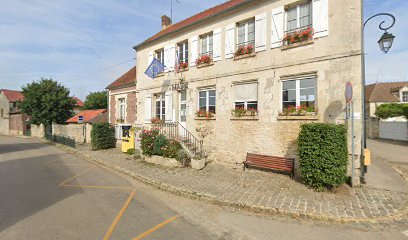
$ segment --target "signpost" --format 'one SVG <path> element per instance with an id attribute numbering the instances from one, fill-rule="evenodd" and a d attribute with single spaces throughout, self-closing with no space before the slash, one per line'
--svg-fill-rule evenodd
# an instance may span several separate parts
<path id="1" fill-rule="evenodd" d="M 355 148 L 354 123 L 355 115 L 354 110 L 353 95 L 353 91 L 352 86 L 350 82 L 347 82 L 345 90 L 346 108 L 346 118 L 349 119 L 351 118 L 351 128 L 352 154 L 352 166 L 351 181 L 351 185 L 354 186 L 354 181 L 355 171 L 354 167 L 355 165 L 355 154 L 354 156 Z"/>

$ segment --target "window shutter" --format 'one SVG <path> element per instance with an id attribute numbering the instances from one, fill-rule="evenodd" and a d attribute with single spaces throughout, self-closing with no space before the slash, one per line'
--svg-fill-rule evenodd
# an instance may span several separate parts
<path id="1" fill-rule="evenodd" d="M 232 58 L 234 54 L 235 44 L 235 29 L 236 25 L 234 24 L 229 24 L 231 25 L 227 25 L 226 28 L 225 33 L 226 31 L 225 38 L 225 58 L 227 59 Z"/>
<path id="2" fill-rule="evenodd" d="M 176 46 L 177 45 L 173 44 L 168 47 L 168 67 L 169 71 L 174 71 L 175 66 L 176 62 L 175 58 L 176 56 Z"/>
<path id="3" fill-rule="evenodd" d="M 172 96 L 172 92 L 170 91 L 165 93 L 165 118 L 166 122 L 172 122 L 173 120 L 173 109 Z"/>
<path id="4" fill-rule="evenodd" d="M 151 123 L 152 111 L 152 95 L 150 94 L 146 94 L 145 99 L 145 123 Z"/>
<path id="5" fill-rule="evenodd" d="M 195 37 L 192 37 L 190 41 L 191 41 L 190 46 L 191 44 L 191 59 L 189 60 L 190 62 L 190 66 L 194 66 L 197 64 L 195 63 L 198 57 L 198 36 L 193 36 Z"/>
<path id="6" fill-rule="evenodd" d="M 272 10 L 272 41 L 271 48 L 277 48 L 281 46 L 283 38 L 284 32 L 284 7 L 282 6 Z"/>
<path id="7" fill-rule="evenodd" d="M 328 0 L 313 0 L 312 5 L 313 24 L 314 32 L 314 38 L 325 37 L 323 36 L 328 36 Z"/>
<path id="8" fill-rule="evenodd" d="M 221 28 L 220 28 L 213 31 L 213 61 L 220 61 L 221 59 Z"/>
<path id="9" fill-rule="evenodd" d="M 255 48 L 256 52 L 263 51 L 267 50 L 266 49 L 266 13 L 265 13 L 255 16 Z"/>
<path id="10" fill-rule="evenodd" d="M 169 72 L 170 66 L 170 50 L 171 46 L 165 46 L 164 49 L 164 63 L 165 67 L 164 72 Z"/>
<path id="11" fill-rule="evenodd" d="M 153 51 L 150 51 L 148 55 L 148 66 L 150 66 L 150 65 L 153 60 L 154 56 L 153 55 Z"/>

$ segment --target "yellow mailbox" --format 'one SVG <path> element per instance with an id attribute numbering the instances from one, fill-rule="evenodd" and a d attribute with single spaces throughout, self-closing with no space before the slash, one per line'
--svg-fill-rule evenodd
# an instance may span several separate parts
<path id="1" fill-rule="evenodd" d="M 371 153 L 369 149 L 364 149 L 364 165 L 367 166 L 371 165 Z"/>
<path id="2" fill-rule="evenodd" d="M 126 152 L 130 149 L 134 149 L 135 143 L 135 139 L 134 128 L 129 129 L 126 135 L 128 136 L 122 138 L 122 152 Z"/>

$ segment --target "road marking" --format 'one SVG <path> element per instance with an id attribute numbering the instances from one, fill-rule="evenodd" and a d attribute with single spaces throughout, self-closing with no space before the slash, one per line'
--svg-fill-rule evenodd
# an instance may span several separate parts
<path id="1" fill-rule="evenodd" d="M 96 167 L 97 166 L 93 166 L 83 171 L 78 174 L 77 174 L 70 178 L 60 183 L 59 186 L 62 186 L 66 183 L 84 174 L 92 169 Z"/>
<path id="2" fill-rule="evenodd" d="M 407 237 L 408 237 L 408 230 L 406 230 L 404 231 L 400 232 Z"/>
<path id="3" fill-rule="evenodd" d="M 119 212 L 109 228 L 103 239 L 104 240 L 108 240 L 112 234 L 115 228 L 121 217 L 129 205 L 133 198 L 135 194 L 135 191 L 132 191 L 132 192 L 129 196 L 122 208 Z"/>
<path id="4" fill-rule="evenodd" d="M 159 229 L 174 221 L 175 220 L 181 216 L 177 215 L 173 217 L 168 219 L 157 225 L 153 227 L 145 232 L 134 238 L 131 240 L 138 240 L 142 239 L 147 236 Z"/>
<path id="5" fill-rule="evenodd" d="M 110 186 L 104 186 L 88 185 L 73 185 L 65 184 L 61 186 L 66 187 L 71 187 L 88 188 L 93 188 L 110 189 L 118 189 L 129 190 L 133 190 L 133 188 L 127 187 Z"/>
<path id="6" fill-rule="evenodd" d="M 78 166 L 76 165 L 80 166 L 78 165 L 83 166 L 92 166 L 89 164 L 83 164 L 67 163 L 65 164 L 63 163 L 59 164 L 48 164 L 48 166 Z"/>

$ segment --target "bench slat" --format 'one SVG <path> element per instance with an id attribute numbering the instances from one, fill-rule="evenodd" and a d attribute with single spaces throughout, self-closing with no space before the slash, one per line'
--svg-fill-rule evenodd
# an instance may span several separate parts
<path id="1" fill-rule="evenodd" d="M 291 178 L 293 176 L 294 164 L 294 160 L 293 158 L 289 158 L 272 156 L 268 156 L 264 155 L 247 153 L 246 161 L 244 161 L 244 168 L 245 170 L 245 166 L 251 166 L 261 168 L 277 170 L 287 172 L 291 174 Z"/>

